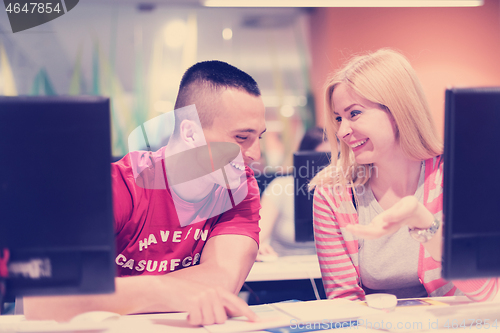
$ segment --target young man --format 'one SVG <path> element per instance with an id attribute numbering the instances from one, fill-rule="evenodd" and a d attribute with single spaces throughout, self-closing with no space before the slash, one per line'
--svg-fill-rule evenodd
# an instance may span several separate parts
<path id="1" fill-rule="evenodd" d="M 258 248 L 259 192 L 252 172 L 247 165 L 260 158 L 259 138 L 265 132 L 264 107 L 257 84 L 249 75 L 228 64 L 216 60 L 196 64 L 186 71 L 182 79 L 176 103 L 176 122 L 174 132 L 165 147 L 155 152 L 132 152 L 112 166 L 113 193 L 117 250 L 116 262 L 118 274 L 115 293 L 111 295 L 67 296 L 45 298 L 25 298 L 24 305 L 25 316 L 32 319 L 51 318 L 66 320 L 81 312 L 97 310 L 111 311 L 123 314 L 149 312 L 187 311 L 191 325 L 223 323 L 229 315 L 246 315 L 251 321 L 257 317 L 237 295 L 254 261 Z M 230 162 L 221 164 L 224 171 L 214 168 L 215 156 L 231 155 Z M 208 154 L 193 155 L 188 152 L 208 148 Z M 231 146 L 236 146 L 242 152 L 235 159 Z M 209 161 L 210 172 L 202 171 Z M 193 114 L 193 104 L 200 121 Z"/>

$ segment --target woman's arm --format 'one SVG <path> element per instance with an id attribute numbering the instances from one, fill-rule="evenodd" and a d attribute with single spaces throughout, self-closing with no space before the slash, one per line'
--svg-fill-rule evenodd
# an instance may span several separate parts
<path id="1" fill-rule="evenodd" d="M 360 282 L 359 276 L 352 261 L 347 248 L 348 242 L 354 248 L 357 254 L 357 241 L 344 239 L 342 231 L 346 224 L 337 219 L 335 211 L 338 207 L 331 193 L 322 188 L 316 188 L 313 206 L 314 230 L 316 247 L 326 294 L 328 298 L 334 298 L 341 297 L 353 300 L 364 300 L 364 292 L 359 284 Z"/>
<path id="2" fill-rule="evenodd" d="M 374 218 L 370 224 L 366 225 L 348 225 L 346 229 L 359 237 L 366 239 L 373 239 L 392 234 L 396 232 L 402 227 L 406 226 L 409 228 L 426 229 L 430 227 L 434 220 L 434 216 L 423 204 L 419 203 L 417 198 L 413 196 L 408 196 L 403 198 L 394 205 Z M 442 227 L 440 227 L 434 236 L 423 245 L 433 259 L 440 262 L 442 255 Z"/>
<path id="3" fill-rule="evenodd" d="M 406 225 L 411 228 L 426 229 L 430 227 L 434 220 L 434 216 L 413 196 L 409 196 L 402 199 L 392 207 L 377 216 L 370 224 L 365 226 L 357 225 L 349 225 L 347 229 L 358 236 L 367 239 L 372 239 L 396 232 L 400 228 Z M 498 278 L 491 278 L 489 279 L 479 279 L 459 280 L 453 281 L 454 285 L 467 296 L 471 299 L 477 301 L 485 301 L 494 299 L 497 294 L 499 286 Z M 426 250 L 436 262 L 441 262 L 443 242 L 442 225 L 430 240 L 422 244 Z"/>

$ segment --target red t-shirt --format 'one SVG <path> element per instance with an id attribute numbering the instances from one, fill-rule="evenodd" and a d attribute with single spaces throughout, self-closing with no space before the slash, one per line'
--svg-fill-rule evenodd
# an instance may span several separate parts
<path id="1" fill-rule="evenodd" d="M 153 275 L 163 274 L 199 263 L 204 244 L 209 238 L 217 235 L 230 234 L 247 235 L 258 243 L 260 230 L 258 225 L 260 204 L 259 190 L 251 169 L 246 166 L 246 187 L 242 185 L 231 194 L 236 197 L 248 189 L 248 193 L 241 202 L 223 213 L 205 220 L 181 226 L 176 210 L 181 199 L 176 196 L 175 205 L 172 197 L 175 193 L 169 190 L 163 162 L 163 148 L 157 152 L 131 152 L 118 162 L 112 164 L 112 181 L 117 254 L 115 261 L 117 268 L 117 276 L 126 276 L 146 274 Z M 183 206 L 195 209 L 194 216 L 201 211 L 213 210 L 214 205 L 227 207 L 229 198 L 226 190 L 216 184 L 211 193 L 203 200 L 194 204 L 182 202 Z M 155 168 L 142 168 L 140 175 L 136 181 L 132 167 L 142 164 L 138 161 L 153 161 Z M 158 183 L 160 179 L 166 186 L 148 187 L 143 184 L 154 182 Z M 156 177 L 153 181 L 151 177 Z"/>

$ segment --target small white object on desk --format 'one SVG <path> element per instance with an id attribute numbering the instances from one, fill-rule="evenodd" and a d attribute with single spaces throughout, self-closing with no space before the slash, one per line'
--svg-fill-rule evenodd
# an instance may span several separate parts
<path id="1" fill-rule="evenodd" d="M 397 302 L 397 298 L 395 295 L 384 293 L 378 293 L 374 294 L 366 295 L 366 301 L 368 306 L 375 309 L 382 310 L 388 312 L 392 311 L 396 308 Z"/>
<path id="2" fill-rule="evenodd" d="M 100 323 L 106 321 L 114 320 L 118 320 L 120 318 L 120 314 L 112 312 L 106 311 L 88 311 L 90 312 L 85 312 L 77 315 L 73 317 L 70 321 L 70 323 Z"/>

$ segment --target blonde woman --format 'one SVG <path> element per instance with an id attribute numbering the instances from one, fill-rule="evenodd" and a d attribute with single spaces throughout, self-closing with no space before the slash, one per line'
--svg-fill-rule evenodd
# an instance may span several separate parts
<path id="1" fill-rule="evenodd" d="M 449 282 L 441 279 L 442 218 L 442 143 L 437 134 L 427 102 L 417 76 L 405 56 L 388 49 L 383 49 L 374 53 L 354 58 L 327 82 L 326 93 L 327 106 L 325 127 L 329 137 L 337 137 L 340 141 L 340 157 L 313 179 L 312 186 L 316 187 L 314 202 L 314 222 L 316 245 L 327 298 L 343 297 L 353 300 L 363 300 L 366 294 L 380 292 L 394 293 L 398 298 L 455 295 L 465 294 L 475 300 L 487 300 L 495 297 L 498 286 L 498 278 Z"/>

